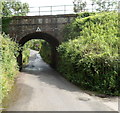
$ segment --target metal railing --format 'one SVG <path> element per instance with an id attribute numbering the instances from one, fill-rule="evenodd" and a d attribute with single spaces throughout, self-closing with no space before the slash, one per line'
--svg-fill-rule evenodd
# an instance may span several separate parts
<path id="1" fill-rule="evenodd" d="M 29 16 L 36 15 L 49 15 L 64 14 L 74 14 L 75 13 L 74 10 L 74 5 L 58 5 L 54 6 L 46 6 L 34 7 L 30 7 L 30 13 L 29 11 L 28 16 L 31 15 Z M 98 6 L 99 5 L 95 4 L 91 3 L 92 4 L 87 4 L 85 8 L 80 9 L 79 12 L 86 12 L 84 11 L 91 12 L 99 12 L 100 10 L 103 11 L 105 10 L 101 10 Z M 117 7 L 109 7 L 109 11 L 118 11 L 119 8 Z"/>
<path id="2" fill-rule="evenodd" d="M 50 15 L 61 14 L 65 14 L 74 13 L 73 9 L 73 5 L 59 5 L 55 6 L 42 6 L 35 8 L 37 7 L 30 7 L 30 10 L 29 15 L 34 15 L 32 14 L 39 15 Z"/>
<path id="3" fill-rule="evenodd" d="M 73 5 L 63 5 L 49 6 L 32 7 L 29 8 L 29 14 L 28 12 L 27 16 L 35 16 L 46 15 L 50 15 L 65 14 L 75 14 L 75 8 L 75 4 Z M 101 11 L 99 10 L 104 11 L 103 9 L 98 6 L 98 4 L 92 3 L 90 4 L 86 4 L 86 7 L 82 7 L 81 9 L 81 4 L 77 5 L 76 6 L 78 6 L 78 12 L 99 12 Z M 115 11 L 113 10 L 118 11 L 120 12 L 120 8 L 119 4 L 120 6 L 120 2 L 119 0 L 118 5 L 117 7 L 109 7 L 109 11 Z M 16 11 L 13 11 L 13 15 L 15 15 L 19 14 L 19 11 L 15 12 Z M 2 11 L 0 9 L 0 14 L 3 15 Z M 106 7 L 105 11 L 107 9 Z M 106 3 L 107 5 L 107 2 Z M 12 9 L 11 10 L 12 12 Z"/>

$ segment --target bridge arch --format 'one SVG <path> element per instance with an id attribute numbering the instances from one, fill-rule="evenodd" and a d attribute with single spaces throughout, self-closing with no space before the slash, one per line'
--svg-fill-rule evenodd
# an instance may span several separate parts
<path id="1" fill-rule="evenodd" d="M 57 40 L 58 39 L 49 34 L 44 32 L 35 32 L 33 33 L 28 34 L 22 38 L 20 38 L 22 39 L 18 42 L 20 47 L 24 46 L 24 44 L 30 40 L 35 39 L 42 39 L 49 43 L 51 47 L 51 56 L 52 54 L 51 59 L 52 63 L 50 64 L 54 69 L 56 67 L 58 59 L 57 58 L 57 54 L 58 56 L 56 48 L 59 46 L 59 41 Z M 19 53 L 19 55 L 17 59 L 20 70 L 22 69 L 22 50 L 20 50 Z"/>

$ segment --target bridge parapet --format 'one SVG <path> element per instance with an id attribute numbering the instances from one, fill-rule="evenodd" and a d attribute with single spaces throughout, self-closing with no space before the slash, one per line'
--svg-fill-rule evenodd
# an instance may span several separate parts
<path id="1" fill-rule="evenodd" d="M 38 16 L 23 16 L 13 17 L 9 27 L 9 32 L 10 36 L 16 40 L 18 42 L 24 37 L 29 34 L 32 33 L 39 32 L 43 32 L 48 34 L 54 37 L 60 42 L 62 41 L 63 37 L 63 28 L 64 28 L 66 24 L 70 23 L 76 16 L 77 18 L 77 15 L 75 14 L 69 14 L 65 15 L 54 15 Z"/>

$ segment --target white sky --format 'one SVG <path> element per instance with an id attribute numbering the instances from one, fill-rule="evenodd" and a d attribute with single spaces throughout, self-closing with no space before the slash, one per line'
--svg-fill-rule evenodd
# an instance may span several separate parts
<path id="1" fill-rule="evenodd" d="M 75 0 L 17 0 L 23 2 L 24 4 L 24 2 L 28 3 L 30 7 L 35 7 L 36 8 L 31 8 L 30 11 L 30 12 L 34 11 L 38 11 L 39 10 L 38 7 L 41 6 L 49 6 L 64 5 L 73 5 L 73 1 Z M 53 7 L 53 10 L 64 10 L 64 7 Z M 49 8 L 41 8 L 41 12 L 42 10 L 45 11 L 46 10 L 47 11 L 51 9 Z M 66 10 L 73 10 L 73 7 L 67 7 Z M 47 15 L 48 14 L 49 16 L 50 12 L 49 13 L 45 12 L 40 13 L 44 15 L 45 13 Z M 28 15 L 34 15 L 32 14 L 37 15 L 39 14 L 37 13 L 35 14 L 35 12 Z M 89 1 L 91 0 L 86 0 L 89 5 Z M 62 13 L 64 12 L 60 11 L 62 12 L 59 11 L 59 13 L 63 14 Z M 73 12 L 68 12 L 71 13 Z"/>
<path id="2" fill-rule="evenodd" d="M 39 15 L 39 9 L 40 6 L 50 6 L 63 5 L 73 5 L 73 1 L 75 0 L 17 0 L 15 1 L 20 1 L 24 3 L 25 3 L 25 2 L 29 4 L 30 7 L 34 7 L 35 8 L 30 8 L 30 12 L 32 12 L 27 15 Z M 50 7 L 45 7 L 40 9 L 41 11 L 41 13 L 40 15 L 48 15 L 51 13 L 49 12 L 42 12 L 43 11 L 50 11 L 51 10 Z M 57 11 L 53 13 L 55 14 L 59 14 L 57 13 L 61 14 L 59 13 L 63 14 L 64 12 L 64 8 L 63 6 L 61 7 L 53 7 L 52 10 L 63 10 L 63 11 Z M 87 8 L 91 8 L 91 4 L 90 6 L 92 0 L 83 0 L 81 1 L 86 1 L 88 5 L 87 4 Z M 66 10 L 71 10 L 68 12 L 66 12 L 66 14 L 73 13 L 73 7 L 66 7 Z M 108 1 L 116 1 L 114 0 L 105 0 Z"/>
<path id="3" fill-rule="evenodd" d="M 44 6 L 57 5 L 72 5 L 74 0 L 20 0 L 21 2 L 25 2 L 29 3 L 30 7 L 35 6 Z M 86 0 L 88 1 L 90 0 Z"/>

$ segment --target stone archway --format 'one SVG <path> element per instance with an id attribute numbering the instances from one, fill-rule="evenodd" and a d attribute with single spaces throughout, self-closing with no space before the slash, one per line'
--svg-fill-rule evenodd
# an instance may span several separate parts
<path id="1" fill-rule="evenodd" d="M 51 59 L 52 63 L 51 64 L 50 63 L 51 67 L 56 68 L 57 63 L 58 59 L 58 55 L 56 49 L 56 47 L 60 46 L 59 45 L 59 41 L 57 39 L 50 35 L 46 33 L 42 32 L 34 32 L 36 33 L 31 33 L 25 36 L 18 42 L 20 47 L 24 46 L 25 43 L 32 39 L 42 39 L 49 43 L 51 46 L 51 55 L 52 53 Z M 19 57 L 18 55 L 17 60 L 19 67 L 20 71 L 22 68 L 22 50 L 19 51 Z"/>

